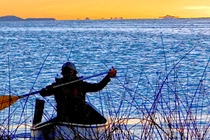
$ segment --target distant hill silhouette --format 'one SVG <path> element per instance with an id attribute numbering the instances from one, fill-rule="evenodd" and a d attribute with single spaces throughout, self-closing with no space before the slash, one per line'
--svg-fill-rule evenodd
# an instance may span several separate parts
<path id="1" fill-rule="evenodd" d="M 173 19 L 180 18 L 176 16 L 166 15 L 167 16 L 160 17 L 158 18 L 169 19 Z"/>
<path id="2" fill-rule="evenodd" d="M 52 21 L 56 19 L 53 18 L 29 18 L 23 19 L 16 16 L 10 15 L 8 16 L 4 16 L 0 17 L 0 21 Z"/>
<path id="3" fill-rule="evenodd" d="M 0 17 L 0 21 L 22 21 L 24 19 L 14 16 L 10 15 L 12 16 L 4 16 Z"/>

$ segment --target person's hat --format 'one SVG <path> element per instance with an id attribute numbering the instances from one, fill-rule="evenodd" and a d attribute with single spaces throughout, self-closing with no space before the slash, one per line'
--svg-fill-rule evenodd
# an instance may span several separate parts
<path id="1" fill-rule="evenodd" d="M 76 68 L 74 64 L 70 62 L 67 62 L 63 64 L 62 69 L 70 68 L 71 69 L 76 71 Z"/>

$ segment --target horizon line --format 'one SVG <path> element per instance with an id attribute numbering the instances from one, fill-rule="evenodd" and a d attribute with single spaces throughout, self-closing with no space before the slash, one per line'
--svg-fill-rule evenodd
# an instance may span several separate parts
<path id="1" fill-rule="evenodd" d="M 156 17 L 151 18 L 147 17 L 141 18 L 142 17 L 136 18 L 128 18 L 118 17 L 102 18 L 104 17 L 100 18 L 94 18 L 92 19 L 87 16 L 86 18 L 80 19 L 82 18 L 70 19 L 58 19 L 51 17 L 31 17 L 23 18 L 19 16 L 13 15 L 3 15 L 5 16 L 0 16 L 0 18 L 5 17 L 9 17 L 11 16 L 19 18 L 24 20 L 29 19 L 52 19 L 60 21 L 65 20 L 131 20 L 146 19 L 199 19 L 210 18 L 210 17 L 183 17 L 168 15 Z"/>

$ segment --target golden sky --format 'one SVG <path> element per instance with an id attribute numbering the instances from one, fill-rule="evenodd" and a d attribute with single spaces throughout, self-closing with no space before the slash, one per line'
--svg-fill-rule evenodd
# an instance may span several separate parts
<path id="1" fill-rule="evenodd" d="M 0 16 L 10 15 L 14 15 L 23 18 L 30 18 L 28 17 L 37 18 L 41 18 L 45 17 L 54 18 L 58 20 L 79 19 L 83 19 L 87 17 L 91 19 L 99 19 L 103 18 L 108 19 L 117 17 L 117 18 L 121 17 L 125 19 L 132 18 L 157 18 L 161 16 L 170 15 L 177 16 L 182 18 L 201 17 L 210 17 L 210 0 L 0 0 Z"/>

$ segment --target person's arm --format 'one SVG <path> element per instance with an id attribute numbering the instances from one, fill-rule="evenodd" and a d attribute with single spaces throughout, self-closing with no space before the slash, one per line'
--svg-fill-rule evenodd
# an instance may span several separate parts
<path id="1" fill-rule="evenodd" d="M 101 90 L 110 82 L 110 78 L 108 75 L 106 76 L 98 83 L 93 83 L 83 82 L 83 90 L 85 90 L 85 92 L 96 92 Z"/>
<path id="2" fill-rule="evenodd" d="M 53 93 L 53 86 L 54 84 L 50 85 L 49 85 L 44 88 L 41 89 L 40 94 L 41 96 L 46 97 L 44 96 L 49 96 L 53 95 L 54 91 Z"/>
<path id="3" fill-rule="evenodd" d="M 117 72 L 113 67 L 106 76 L 98 83 L 91 83 L 83 82 L 83 88 L 85 89 L 82 89 L 86 91 L 84 92 L 96 92 L 101 90 L 110 82 L 110 78 L 112 78 L 116 77 L 116 74 Z"/>

